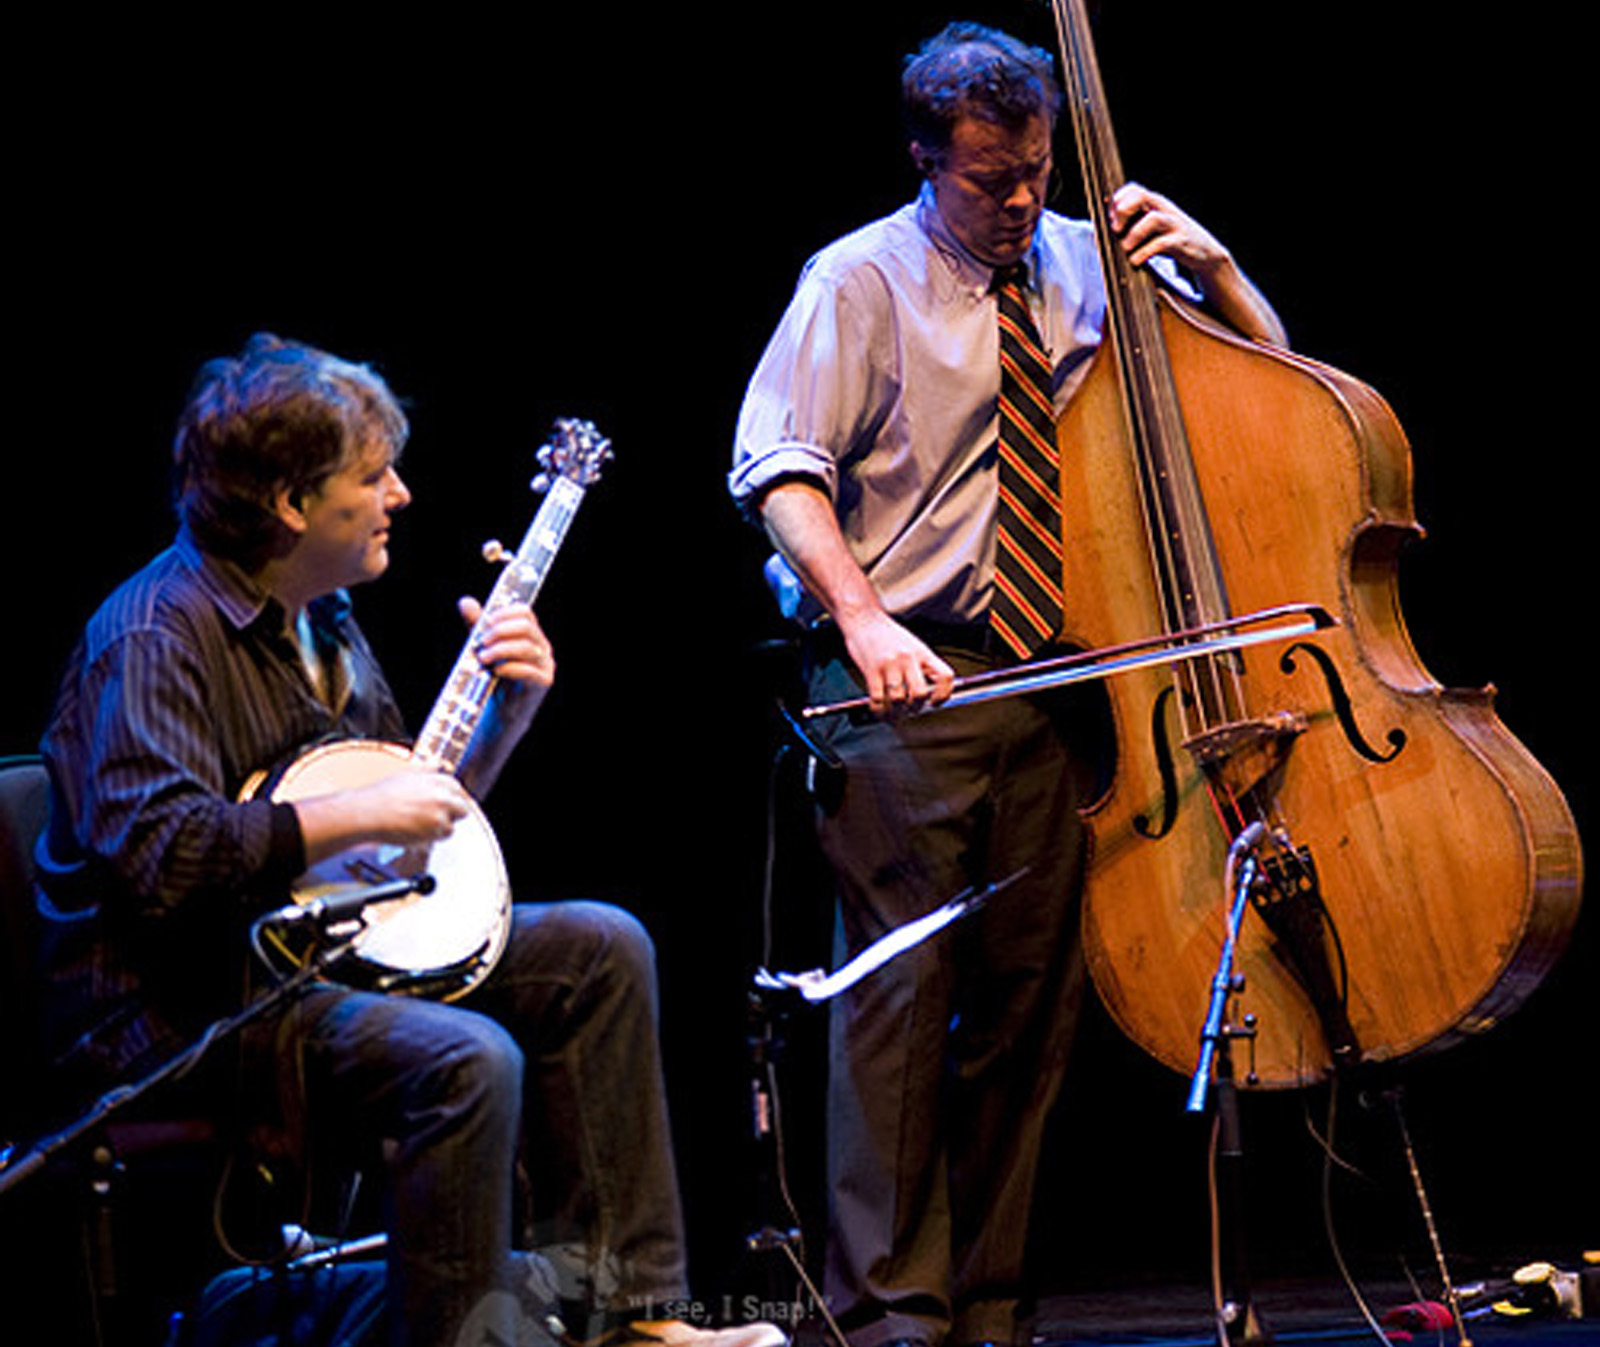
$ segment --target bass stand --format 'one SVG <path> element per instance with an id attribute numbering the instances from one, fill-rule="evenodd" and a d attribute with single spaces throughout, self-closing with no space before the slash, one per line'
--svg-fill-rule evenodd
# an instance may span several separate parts
<path id="1" fill-rule="evenodd" d="M 1452 1276 L 1404 1108 L 1404 1089 L 1398 1081 L 1379 1081 L 1362 1090 L 1360 1100 L 1363 1106 L 1373 1110 L 1383 1107 L 1391 1113 L 1417 1213 L 1439 1278 L 1442 1308 L 1447 1315 L 1460 1347 L 1472 1347 L 1461 1296 Z M 1363 1316 L 1372 1327 L 1379 1328 L 1364 1300 L 1357 1292 L 1356 1299 Z M 1444 1324 L 1435 1325 L 1442 1343 Z M 1341 1266 L 1347 1281 L 1353 1283 L 1347 1271 Z"/>
<path id="2" fill-rule="evenodd" d="M 886 963 L 974 912 L 1027 872 L 1023 869 L 981 889 L 968 889 L 929 913 L 888 932 L 832 973 L 817 969 L 802 973 L 773 973 L 763 967 L 756 971 L 747 999 L 752 1121 L 758 1152 L 758 1181 L 763 1200 L 780 1199 L 789 1224 L 764 1223 L 748 1236 L 747 1248 L 754 1252 L 779 1251 L 786 1257 L 836 1347 L 848 1347 L 846 1338 L 804 1265 L 800 1222 L 786 1191 L 782 1130 L 775 1071 L 786 1041 L 783 1027 L 794 1007 L 822 1005 L 882 968 Z"/>
<path id="3" fill-rule="evenodd" d="M 1230 896 L 1228 922 L 1202 1033 L 1199 1058 L 1185 1108 L 1191 1115 L 1205 1112 L 1208 1091 L 1214 1091 L 1211 1185 L 1213 1212 L 1213 1297 L 1219 1347 L 1268 1343 L 1274 1339 L 1251 1299 L 1244 1246 L 1243 1147 L 1232 1046 L 1235 1039 L 1253 1040 L 1256 1034 L 1256 1016 L 1247 1013 L 1239 1026 L 1228 1022 L 1227 1002 L 1244 988 L 1243 976 L 1232 969 L 1239 929 L 1259 872 L 1256 850 L 1266 832 L 1258 822 L 1241 832 L 1229 849 L 1226 882 Z M 1246 1075 L 1246 1084 L 1255 1083 L 1254 1071 Z"/>

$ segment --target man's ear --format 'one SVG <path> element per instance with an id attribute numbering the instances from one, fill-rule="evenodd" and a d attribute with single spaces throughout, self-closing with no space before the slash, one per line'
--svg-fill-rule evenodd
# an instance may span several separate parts
<path id="1" fill-rule="evenodd" d="M 273 496 L 273 513 L 286 528 L 296 535 L 304 533 L 307 527 L 307 520 L 304 510 L 305 492 L 284 486 L 277 489 Z"/>
<path id="2" fill-rule="evenodd" d="M 924 178 L 931 178 L 938 169 L 938 158 L 934 153 L 926 149 L 918 142 L 912 141 L 909 147 L 909 152 L 918 171 Z"/>

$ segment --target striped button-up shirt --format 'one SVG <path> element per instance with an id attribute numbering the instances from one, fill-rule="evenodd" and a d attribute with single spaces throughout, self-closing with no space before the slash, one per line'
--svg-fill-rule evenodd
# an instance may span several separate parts
<path id="1" fill-rule="evenodd" d="M 239 568 L 202 552 L 181 534 L 174 544 L 116 590 L 91 619 L 69 661 L 41 748 L 54 786 L 52 821 L 41 856 L 56 1048 L 115 1072 L 193 1028 L 187 1021 L 216 1014 L 240 989 L 245 919 L 260 907 L 282 900 L 283 888 L 303 867 L 303 850 L 293 809 L 265 798 L 238 798 L 250 776 L 329 735 L 397 739 L 404 733 L 399 711 L 342 593 L 313 604 L 310 623 L 325 666 L 336 671 L 332 706 L 320 696 L 281 608 Z"/>

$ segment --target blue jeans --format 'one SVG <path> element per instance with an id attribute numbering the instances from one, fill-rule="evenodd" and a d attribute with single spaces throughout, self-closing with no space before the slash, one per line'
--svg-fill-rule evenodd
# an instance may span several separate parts
<path id="1" fill-rule="evenodd" d="M 468 1328 L 478 1341 L 485 1318 L 509 1306 L 514 1170 L 520 1144 L 527 1160 L 539 1243 L 581 1252 L 596 1308 L 619 1312 L 686 1296 L 683 1230 L 659 1054 L 654 949 L 644 929 L 628 914 L 600 903 L 517 905 L 506 951 L 485 982 L 454 1004 L 329 988 L 312 991 L 289 1013 L 289 1043 L 302 1045 L 307 1134 L 315 1147 L 381 1148 L 388 1180 L 390 1309 L 393 1342 L 448 1347 Z"/>

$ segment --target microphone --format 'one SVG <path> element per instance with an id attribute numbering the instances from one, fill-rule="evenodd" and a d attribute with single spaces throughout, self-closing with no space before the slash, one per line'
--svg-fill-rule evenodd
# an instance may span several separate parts
<path id="1" fill-rule="evenodd" d="M 1266 828 L 1262 822 L 1254 821 L 1238 834 L 1230 848 L 1230 859 L 1237 860 L 1255 850 L 1265 838 Z"/>
<path id="2" fill-rule="evenodd" d="M 1227 852 L 1224 881 L 1228 908 L 1226 931 L 1217 969 L 1212 979 L 1210 1003 L 1201 1035 L 1201 1051 L 1191 1082 L 1186 1111 L 1193 1114 L 1203 1112 L 1212 1074 L 1212 1068 L 1218 1049 L 1230 1036 L 1226 1021 L 1226 1002 L 1241 986 L 1233 970 L 1234 953 L 1249 891 L 1255 883 L 1257 860 L 1255 853 L 1268 833 L 1263 822 L 1255 821 L 1243 829 L 1232 841 Z M 1251 1033 L 1247 1016 L 1244 1034 Z"/>
<path id="3" fill-rule="evenodd" d="M 398 899 L 414 894 L 431 894 L 437 886 L 436 878 L 427 872 L 416 875 L 360 887 L 347 891 L 284 906 L 262 918 L 266 924 L 284 926 L 306 925 L 333 926 L 348 920 L 357 919 L 369 905 Z"/>
<path id="4" fill-rule="evenodd" d="M 283 1255 L 287 1272 L 304 1271 L 358 1258 L 385 1248 L 387 1243 L 386 1234 L 378 1233 L 348 1240 L 332 1240 L 316 1236 L 299 1225 L 287 1224 L 282 1227 Z"/>

